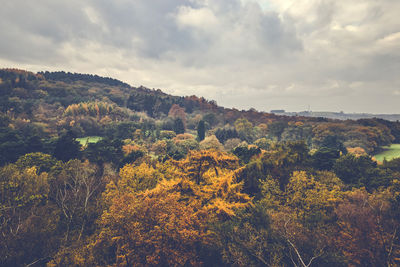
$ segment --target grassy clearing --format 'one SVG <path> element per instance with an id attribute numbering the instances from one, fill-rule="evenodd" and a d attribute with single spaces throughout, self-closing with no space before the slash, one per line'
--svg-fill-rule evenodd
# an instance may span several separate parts
<path id="1" fill-rule="evenodd" d="M 386 160 L 390 160 L 394 158 L 400 157 L 400 144 L 393 144 L 391 145 L 382 147 L 383 151 L 373 156 L 378 162 L 382 162 L 386 157 Z"/>
<path id="2" fill-rule="evenodd" d="M 102 140 L 102 137 L 98 136 L 86 136 L 88 137 L 76 138 L 76 141 L 80 142 L 81 145 L 84 146 L 89 143 L 96 143 L 101 140 Z"/>

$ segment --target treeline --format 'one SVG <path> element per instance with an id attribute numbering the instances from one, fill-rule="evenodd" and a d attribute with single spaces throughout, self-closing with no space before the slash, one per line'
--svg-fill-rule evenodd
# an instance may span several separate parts
<path id="1" fill-rule="evenodd" d="M 112 86 L 116 86 L 129 87 L 131 86 L 126 83 L 122 82 L 116 79 L 111 78 L 107 77 L 102 77 L 97 75 L 87 74 L 74 73 L 61 71 L 53 72 L 46 71 L 44 72 L 38 72 L 38 74 L 43 76 L 45 79 L 50 80 L 62 81 L 68 83 L 79 81 L 100 83 Z"/>

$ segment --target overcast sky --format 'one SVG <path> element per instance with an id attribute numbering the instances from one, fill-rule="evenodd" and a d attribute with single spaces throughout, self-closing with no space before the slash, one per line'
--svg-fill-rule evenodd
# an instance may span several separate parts
<path id="1" fill-rule="evenodd" d="M 220 105 L 242 109 L 254 108 L 258 110 L 285 109 L 289 111 L 313 110 L 318 111 L 370 112 L 379 113 L 400 113 L 400 0 L 394 0 L 158 0 L 0 0 L 0 67 L 15 67 L 32 71 L 57 70 L 95 74 L 116 78 L 135 86 L 143 85 L 150 88 L 159 88 L 168 93 L 179 95 L 196 95 L 215 100 Z"/>

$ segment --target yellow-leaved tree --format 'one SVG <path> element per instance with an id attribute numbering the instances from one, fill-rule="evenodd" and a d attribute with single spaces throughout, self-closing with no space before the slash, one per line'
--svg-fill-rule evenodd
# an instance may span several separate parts
<path id="1" fill-rule="evenodd" d="M 334 209 L 343 199 L 343 194 L 339 185 L 328 185 L 315 180 L 313 176 L 309 175 L 303 171 L 294 171 L 286 187 L 285 191 L 281 191 L 275 181 L 269 180 L 263 184 L 263 192 L 264 198 L 261 203 L 270 208 L 268 209 L 271 219 L 271 228 L 277 233 L 284 238 L 288 248 L 288 256 L 295 265 L 304 267 L 309 266 L 315 261 L 324 256 L 326 251 L 331 251 L 335 246 L 332 237 L 338 233 L 334 223 L 326 223 L 334 221 L 335 217 Z"/>
<path id="2" fill-rule="evenodd" d="M 103 197 L 106 206 L 99 222 L 99 231 L 94 234 L 89 242 L 82 248 L 73 252 L 73 256 L 64 255 L 56 264 L 101 265 L 124 266 L 168 266 L 201 265 L 203 261 L 200 251 L 204 248 L 215 242 L 215 236 L 210 227 L 210 223 L 227 219 L 235 216 L 236 210 L 251 205 L 251 200 L 249 196 L 241 192 L 242 185 L 236 182 L 234 171 L 230 170 L 232 163 L 236 163 L 238 159 L 227 154 L 212 152 L 198 152 L 179 162 L 158 163 L 157 168 L 144 164 L 138 166 L 128 165 L 121 169 L 119 181 L 109 183 Z M 207 175 L 207 179 L 198 179 L 203 177 Z"/>

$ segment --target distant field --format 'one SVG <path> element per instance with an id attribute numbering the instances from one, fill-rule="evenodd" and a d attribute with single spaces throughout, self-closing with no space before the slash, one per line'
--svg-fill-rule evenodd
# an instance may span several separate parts
<path id="1" fill-rule="evenodd" d="M 394 158 L 400 157 L 400 144 L 391 144 L 393 145 L 381 147 L 385 150 L 380 153 L 375 155 L 374 156 L 375 158 L 378 162 L 382 162 L 386 157 L 386 160 L 390 160 Z"/>
<path id="2" fill-rule="evenodd" d="M 76 141 L 81 142 L 79 143 L 83 146 L 87 144 L 88 143 L 96 143 L 101 140 L 102 140 L 102 137 L 98 136 L 86 136 L 88 137 L 76 138 Z"/>

